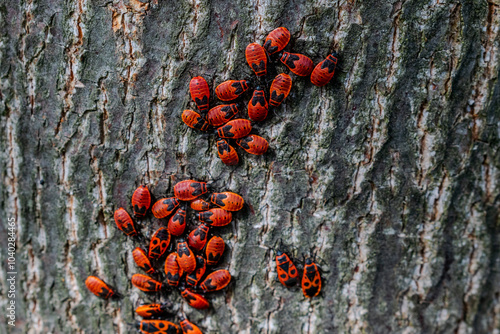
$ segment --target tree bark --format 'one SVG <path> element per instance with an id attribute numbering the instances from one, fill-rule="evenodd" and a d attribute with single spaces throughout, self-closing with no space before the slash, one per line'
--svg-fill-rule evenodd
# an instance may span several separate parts
<path id="1" fill-rule="evenodd" d="M 5 0 L 1 5 L 1 157 L 1 261 L 6 264 L 8 218 L 17 219 L 17 327 L 10 328 L 2 310 L 0 331 L 18 333 L 128 333 L 137 303 L 152 300 L 130 285 L 130 276 L 137 271 L 130 252 L 137 244 L 114 227 L 113 211 L 120 206 L 130 209 L 131 192 L 144 181 L 156 197 L 172 194 L 174 181 L 188 177 L 217 180 L 217 187 L 241 193 L 248 205 L 230 227 L 221 230 L 228 247 L 223 265 L 235 276 L 231 288 L 210 298 L 214 309 L 204 313 L 182 306 L 189 318 L 209 333 L 495 333 L 500 331 L 500 163 L 499 0 L 483 1 L 266 1 L 156 1 L 123 0 L 105 1 Z M 179 118 L 182 110 L 192 106 L 187 85 L 192 76 L 203 75 L 212 88 L 226 79 L 256 78 L 243 57 L 247 43 L 262 42 L 269 31 L 283 25 L 292 32 L 291 51 L 307 54 L 317 63 L 334 49 L 339 51 L 341 69 L 329 85 L 318 89 L 306 78 L 293 77 L 291 96 L 264 122 L 255 126 L 256 132 L 269 140 L 271 152 L 261 157 L 240 154 L 240 166 L 227 168 L 217 157 L 215 139 L 186 127 Z M 277 282 L 272 247 L 282 238 L 295 258 L 314 250 L 325 273 L 321 296 L 307 301 L 299 289 L 286 289 Z M 127 296 L 120 302 L 104 302 L 85 289 L 85 277 L 95 272 Z M 0 271 L 3 311 L 8 306 L 6 265 Z M 148 234 L 159 222 L 150 217 L 142 228 Z M 179 305 L 183 304 L 176 292 L 169 298 Z"/>

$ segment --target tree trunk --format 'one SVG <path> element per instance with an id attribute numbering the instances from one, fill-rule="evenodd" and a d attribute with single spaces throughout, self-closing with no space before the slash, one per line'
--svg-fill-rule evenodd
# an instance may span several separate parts
<path id="1" fill-rule="evenodd" d="M 144 181 L 156 197 L 172 194 L 174 182 L 187 177 L 216 180 L 217 188 L 241 193 L 249 205 L 222 234 L 229 247 L 223 263 L 235 277 L 229 290 L 210 296 L 213 309 L 203 313 L 189 308 L 174 291 L 170 298 L 207 333 L 497 333 L 500 329 L 500 160 L 499 1 L 336 1 L 206 1 L 202 0 L 141 2 L 137 0 L 92 1 L 8 0 L 1 3 L 1 178 L 1 263 L 7 262 L 7 230 L 9 219 L 17 220 L 16 328 L 9 326 L 2 312 L 0 331 L 39 333 L 129 333 L 136 305 L 152 299 L 130 285 L 130 276 L 138 271 L 130 253 L 137 244 L 114 227 L 113 211 L 120 206 L 130 209 L 131 192 Z M 203 75 L 212 87 L 227 79 L 256 78 L 244 59 L 246 44 L 263 41 L 270 30 L 283 25 L 292 32 L 291 51 L 307 54 L 317 63 L 334 49 L 339 51 L 341 71 L 323 88 L 314 87 L 307 78 L 293 77 L 291 96 L 254 131 L 269 140 L 270 152 L 261 157 L 240 153 L 240 166 L 230 168 L 219 161 L 214 135 L 203 135 L 180 122 L 181 111 L 192 106 L 187 85 L 192 76 Z M 287 290 L 277 281 L 272 249 L 281 238 L 296 259 L 315 250 L 325 278 L 321 295 L 309 301 L 298 288 Z M 95 297 L 85 288 L 85 278 L 94 272 L 127 296 L 120 302 L 106 302 Z M 7 307 L 8 270 L 4 264 L 0 270 L 2 311 Z M 149 217 L 142 230 L 149 234 L 159 222 Z"/>

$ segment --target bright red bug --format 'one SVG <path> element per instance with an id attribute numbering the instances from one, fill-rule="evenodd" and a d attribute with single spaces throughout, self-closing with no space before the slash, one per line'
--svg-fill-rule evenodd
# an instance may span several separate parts
<path id="1" fill-rule="evenodd" d="M 210 90 L 208 85 L 205 79 L 200 76 L 198 76 L 191 79 L 189 86 L 190 92 L 192 99 L 196 104 L 199 110 L 203 111 L 207 111 L 209 108 Z"/>
<path id="2" fill-rule="evenodd" d="M 166 275 L 167 283 L 171 286 L 178 286 L 180 279 L 182 275 L 180 268 L 177 262 L 177 253 L 173 252 L 168 255 L 165 262 L 164 268 Z"/>
<path id="3" fill-rule="evenodd" d="M 134 260 L 137 265 L 138 266 L 148 274 L 154 274 L 155 270 L 152 266 L 148 257 L 146 253 L 142 248 L 138 247 L 134 249 L 132 253 L 133 257 Z"/>
<path id="4" fill-rule="evenodd" d="M 176 212 L 169 220 L 167 228 L 171 235 L 178 236 L 182 235 L 184 233 L 186 226 L 186 212 L 184 208 L 178 208 Z"/>
<path id="5" fill-rule="evenodd" d="M 195 293 L 184 287 L 180 287 L 179 289 L 182 297 L 184 298 L 189 305 L 197 309 L 207 309 L 210 305 L 208 301 L 202 296 L 199 294 Z"/>
<path id="6" fill-rule="evenodd" d="M 177 262 L 182 270 L 188 274 L 192 272 L 196 269 L 196 259 L 193 253 L 189 247 L 186 241 L 182 238 L 177 241 Z"/>
<path id="7" fill-rule="evenodd" d="M 195 271 L 186 276 L 186 283 L 191 286 L 194 287 L 197 285 L 205 273 L 206 269 L 206 260 L 201 256 L 197 255 L 196 258 L 196 267 Z"/>
<path id="8" fill-rule="evenodd" d="M 191 231 L 188 237 L 188 242 L 189 246 L 197 250 L 198 251 L 200 251 L 204 248 L 207 241 L 208 231 L 209 233 L 209 228 L 210 227 L 203 223 L 202 222 L 195 230 Z"/>
<path id="9" fill-rule="evenodd" d="M 261 87 L 257 87 L 254 91 L 253 95 L 248 104 L 248 115 L 251 120 L 256 121 L 262 121 L 266 119 L 268 114 L 268 103 L 265 96 L 264 90 L 261 89 Z"/>
<path id="10" fill-rule="evenodd" d="M 225 245 L 224 241 L 221 237 L 215 236 L 208 241 L 205 252 L 206 253 L 207 265 L 214 265 L 218 263 L 224 251 Z"/>
<path id="11" fill-rule="evenodd" d="M 333 77 L 336 69 L 338 60 L 338 56 L 336 52 L 331 53 L 333 54 L 328 55 L 326 59 L 317 64 L 311 74 L 311 81 L 314 85 L 319 86 L 323 86 L 329 83 Z"/>
<path id="12" fill-rule="evenodd" d="M 227 141 L 223 139 L 219 139 L 217 142 L 217 149 L 218 155 L 222 162 L 225 164 L 229 166 L 233 166 L 238 164 L 239 163 L 239 159 L 238 155 L 236 151 Z"/>
<path id="13" fill-rule="evenodd" d="M 182 119 L 185 124 L 194 129 L 196 129 L 202 131 L 207 131 L 210 125 L 201 115 L 196 112 L 192 110 L 184 110 L 182 114 Z"/>
<path id="14" fill-rule="evenodd" d="M 320 272 L 319 268 L 312 258 L 307 258 L 305 262 L 302 279 L 301 285 L 303 293 L 305 297 L 310 298 L 317 296 L 320 293 L 322 284 Z"/>
<path id="15" fill-rule="evenodd" d="M 302 76 L 308 76 L 312 71 L 314 67 L 314 63 L 310 58 L 306 56 L 301 54 L 284 52 L 280 56 L 280 61 L 288 67 L 290 71 L 297 75 Z"/>
<path id="16" fill-rule="evenodd" d="M 102 280 L 95 276 L 90 276 L 86 279 L 85 284 L 89 291 L 96 295 L 97 296 L 104 299 L 115 298 L 120 298 L 121 296 L 120 294 L 115 291 L 114 290 L 114 289 Z"/>
<path id="17" fill-rule="evenodd" d="M 242 209 L 244 204 L 244 199 L 239 195 L 235 193 L 231 192 L 224 192 L 220 193 L 215 193 L 211 194 L 210 199 L 211 202 L 225 210 L 230 211 L 238 211 Z"/>
<path id="18" fill-rule="evenodd" d="M 138 235 L 138 234 L 134 226 L 133 220 L 132 219 L 125 209 L 121 208 L 117 209 L 114 214 L 114 219 L 117 226 L 120 230 L 124 232 L 127 236 L 132 237 L 134 237 Z"/>
<path id="19" fill-rule="evenodd" d="M 237 145 L 241 147 L 247 152 L 251 154 L 257 155 L 261 155 L 267 152 L 269 145 L 266 139 L 263 138 L 257 135 L 251 134 L 248 136 L 243 138 L 236 141 Z"/>
<path id="20" fill-rule="evenodd" d="M 267 56 L 264 48 L 257 43 L 251 43 L 246 47 L 245 54 L 248 65 L 249 65 L 258 77 L 263 76 L 267 74 Z"/>
<path id="21" fill-rule="evenodd" d="M 154 259 L 158 259 L 163 256 L 167 249 L 170 243 L 171 236 L 167 228 L 161 226 L 153 235 L 150 242 L 149 249 L 149 258 Z"/>
<path id="22" fill-rule="evenodd" d="M 229 104 L 227 105 L 220 105 L 210 109 L 207 115 L 207 122 L 213 126 L 220 126 L 228 122 L 232 118 L 236 115 L 241 107 L 239 104 Z"/>
<path id="23" fill-rule="evenodd" d="M 230 283 L 231 279 L 231 274 L 226 270 L 222 269 L 213 272 L 207 276 L 205 280 L 201 283 L 200 287 L 206 292 L 216 291 L 224 288 Z"/>
<path id="24" fill-rule="evenodd" d="M 185 316 L 180 316 L 179 318 L 181 327 L 184 334 L 203 334 L 201 330 L 195 325 L 184 317 Z"/>
<path id="25" fill-rule="evenodd" d="M 276 259 L 278 278 L 282 284 L 288 288 L 296 284 L 298 280 L 298 272 L 296 267 L 290 259 L 287 254 L 283 253 L 282 251 L 278 250 L 276 254 L 275 261 Z"/>
<path id="26" fill-rule="evenodd" d="M 140 330 L 143 334 L 179 334 L 180 330 L 179 326 L 173 323 L 166 320 L 144 320 L 136 322 L 136 329 Z"/>
<path id="27" fill-rule="evenodd" d="M 225 210 L 220 208 L 216 208 L 196 213 L 196 218 L 202 222 L 211 225 L 209 226 L 214 226 L 218 227 L 227 225 L 231 222 L 232 218 L 231 212 Z"/>
<path id="28" fill-rule="evenodd" d="M 252 129 L 251 121 L 244 119 L 234 119 L 222 126 L 217 129 L 218 136 L 222 138 L 238 139 L 244 137 L 248 135 Z"/>
<path id="29" fill-rule="evenodd" d="M 146 186 L 139 186 L 134 192 L 132 196 L 132 205 L 134 213 L 137 217 L 144 217 L 146 213 L 146 211 L 150 208 L 151 204 L 151 196 L 149 190 Z"/>
<path id="30" fill-rule="evenodd" d="M 270 92 L 270 99 L 269 104 L 276 107 L 280 105 L 283 101 L 289 94 L 291 89 L 292 83 L 291 77 L 285 73 L 281 73 L 274 79 L 271 85 Z"/>
<path id="31" fill-rule="evenodd" d="M 155 217 L 160 219 L 168 216 L 173 213 L 175 208 L 180 204 L 177 198 L 173 197 L 169 197 L 171 198 L 163 198 L 159 200 L 154 204 L 152 208 L 152 212 Z"/>
<path id="32" fill-rule="evenodd" d="M 284 27 L 280 27 L 270 32 L 266 38 L 264 43 L 264 47 L 269 54 L 272 54 L 280 51 L 284 49 L 289 42 L 291 37 L 291 35 L 288 29 Z"/>
<path id="33" fill-rule="evenodd" d="M 134 286 L 143 291 L 148 292 L 156 292 L 161 291 L 163 287 L 162 283 L 155 280 L 146 275 L 140 274 L 134 274 L 132 277 L 131 281 Z"/>
<path id="34" fill-rule="evenodd" d="M 189 201 L 193 200 L 202 195 L 208 192 L 208 186 L 206 182 L 200 182 L 192 180 L 185 180 L 177 183 L 174 187 L 174 193 L 176 198 L 182 201 Z"/>
<path id="35" fill-rule="evenodd" d="M 222 83 L 217 86 L 215 91 L 218 98 L 223 101 L 229 101 L 233 100 L 237 98 L 242 94 L 249 89 L 250 82 L 244 80 L 229 80 Z"/>
<path id="36" fill-rule="evenodd" d="M 208 202 L 200 198 L 198 198 L 190 202 L 190 206 L 193 210 L 198 211 L 203 211 L 207 210 L 211 208 L 211 204 Z"/>
<path id="37" fill-rule="evenodd" d="M 135 311 L 138 315 L 144 318 L 148 318 L 160 316 L 166 314 L 164 313 L 169 313 L 170 308 L 172 307 L 172 303 L 164 303 L 160 304 L 147 304 L 138 306 Z"/>

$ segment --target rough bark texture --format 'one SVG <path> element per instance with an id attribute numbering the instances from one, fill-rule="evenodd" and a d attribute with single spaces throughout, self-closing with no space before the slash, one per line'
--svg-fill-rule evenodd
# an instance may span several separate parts
<path id="1" fill-rule="evenodd" d="M 18 249 L 17 332 L 42 333 L 127 333 L 136 304 L 149 299 L 130 286 L 129 278 L 137 271 L 130 252 L 136 245 L 115 228 L 111 214 L 119 206 L 129 207 L 131 193 L 142 180 L 151 186 L 156 197 L 172 193 L 172 175 L 219 179 L 219 187 L 241 193 L 250 205 L 223 234 L 229 247 L 225 260 L 236 280 L 230 289 L 213 297 L 214 310 L 202 313 L 184 306 L 185 313 L 209 333 L 491 333 L 500 331 L 500 162 L 499 1 L 307 1 L 303 0 L 211 1 L 197 0 L 140 2 L 136 0 L 105 1 L 7 0 L 1 3 L 0 123 L 1 221 L 0 259 L 5 263 L 7 217 L 18 218 Z M 330 85 L 320 89 L 296 76 L 289 99 L 265 122 L 256 126 L 257 132 L 270 140 L 271 150 L 265 157 L 242 155 L 242 163 L 236 169 L 223 166 L 217 157 L 214 136 L 202 136 L 180 122 L 180 112 L 191 104 L 187 86 L 192 75 L 204 75 L 213 87 L 226 79 L 255 78 L 245 61 L 243 52 L 250 41 L 262 42 L 268 32 L 282 24 L 292 31 L 291 49 L 311 56 L 316 63 L 334 48 L 340 51 L 342 70 Z M 313 248 L 325 264 L 323 296 L 307 301 L 299 290 L 285 290 L 276 280 L 272 248 L 280 237 L 292 246 L 295 257 Z M 83 280 L 94 271 L 128 296 L 121 302 L 103 302 L 87 292 Z M 2 310 L 6 305 L 6 268 L 0 269 Z M 9 330 L 2 311 L 0 332 Z"/>

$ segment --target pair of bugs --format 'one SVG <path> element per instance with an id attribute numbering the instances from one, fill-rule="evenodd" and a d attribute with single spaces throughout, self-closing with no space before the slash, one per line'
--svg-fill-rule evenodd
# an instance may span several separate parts
<path id="1" fill-rule="evenodd" d="M 315 263 L 314 256 L 305 259 L 303 269 L 303 273 L 301 281 L 301 285 L 302 291 L 305 297 L 310 298 L 316 297 L 320 292 L 322 287 L 321 270 L 319 266 Z M 285 287 L 290 288 L 296 285 L 299 279 L 299 273 L 295 265 L 287 254 L 280 250 L 277 250 L 275 258 L 277 269 L 278 279 Z"/>

